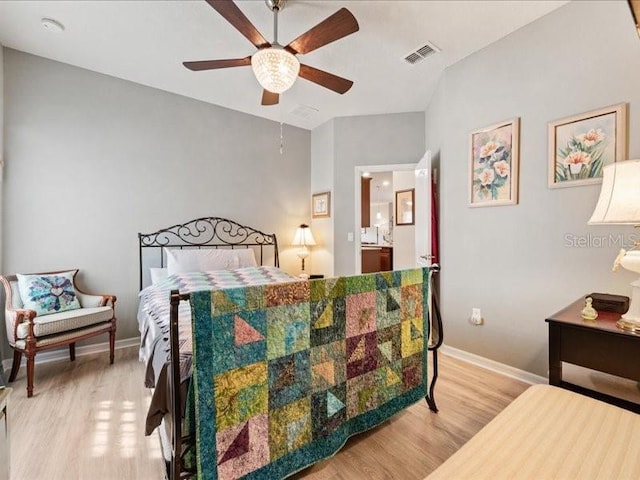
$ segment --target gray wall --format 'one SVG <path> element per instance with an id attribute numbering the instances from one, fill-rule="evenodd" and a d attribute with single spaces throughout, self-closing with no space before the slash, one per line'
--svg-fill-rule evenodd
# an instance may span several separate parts
<path id="1" fill-rule="evenodd" d="M 89 290 L 117 294 L 118 339 L 138 336 L 136 317 L 138 282 L 137 232 L 148 232 L 203 216 L 223 216 L 277 235 L 282 246 L 281 263 L 285 270 L 296 272 L 300 265 L 289 244 L 299 223 L 310 221 L 310 132 L 285 125 L 283 156 L 279 151 L 280 124 L 9 49 L 4 50 L 5 93 L 5 140 L 6 166 L 4 188 L 4 272 L 30 272 L 72 267 L 81 268 L 80 283 Z M 2 341 L 4 358 L 8 357 L 6 343 Z"/>
<path id="2" fill-rule="evenodd" d="M 547 189 L 547 125 L 549 121 L 621 102 L 629 103 L 629 158 L 640 158 L 640 46 L 626 2 L 571 2 L 571 3 L 448 68 L 426 113 L 426 145 L 439 155 L 441 170 L 441 247 L 442 259 L 441 292 L 446 344 L 541 375 L 547 375 L 547 327 L 543 319 L 584 294 L 596 291 L 629 295 L 634 275 L 628 272 L 611 273 L 611 265 L 619 247 L 606 241 L 594 240 L 585 248 L 570 247 L 564 235 L 606 237 L 620 233 L 628 237 L 634 233 L 632 228 L 586 226 L 600 191 L 599 185 L 557 189 Z M 520 205 L 486 208 L 467 207 L 469 131 L 516 116 L 521 117 Z M 481 307 L 487 324 L 479 328 L 467 322 L 472 307 Z"/>
<path id="3" fill-rule="evenodd" d="M 311 135 L 311 193 L 320 193 L 333 190 L 334 166 L 334 120 L 330 120 L 314 130 Z M 335 198 L 332 193 L 330 212 L 330 217 L 312 219 L 310 227 L 318 245 L 312 249 L 312 253 L 309 259 L 309 273 L 321 274 L 332 278 L 334 270 L 334 236 Z"/>
<path id="4" fill-rule="evenodd" d="M 425 136 L 425 116 L 423 112 L 347 117 L 333 119 L 334 137 L 334 205 L 338 206 L 334 211 L 334 275 L 347 275 L 355 273 L 355 259 L 354 242 L 347 242 L 347 232 L 354 232 L 354 236 L 361 233 L 355 230 L 355 166 L 411 163 L 416 164 L 424 154 Z"/>

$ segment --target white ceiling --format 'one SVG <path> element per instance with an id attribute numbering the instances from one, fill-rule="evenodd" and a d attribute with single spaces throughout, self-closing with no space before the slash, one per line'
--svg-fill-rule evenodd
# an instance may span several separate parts
<path id="1" fill-rule="evenodd" d="M 418 111 L 425 109 L 444 68 L 563 5 L 568 1 L 523 0 L 461 1 L 344 1 L 290 0 L 280 16 L 279 41 L 286 44 L 342 7 L 348 7 L 360 24 L 359 32 L 300 57 L 302 62 L 355 81 L 353 88 L 343 96 L 302 79 L 281 96 L 280 106 L 260 106 L 261 90 L 249 66 L 193 73 L 182 66 L 181 61 L 246 57 L 256 49 L 204 1 L 0 1 L 0 43 L 8 47 L 251 114 L 312 130 L 333 117 Z M 262 0 L 239 0 L 237 4 L 266 39 L 272 40 L 272 15 Z M 407 64 L 402 57 L 430 41 L 442 51 L 415 65 Z M 55 18 L 66 26 L 64 33 L 55 34 L 41 27 L 41 17 Z M 307 118 L 291 113 L 302 104 L 319 110 Z"/>

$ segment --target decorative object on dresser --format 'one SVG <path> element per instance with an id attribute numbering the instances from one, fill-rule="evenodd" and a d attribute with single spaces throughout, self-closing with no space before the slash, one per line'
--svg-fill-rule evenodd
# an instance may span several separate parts
<path id="1" fill-rule="evenodd" d="M 519 138 L 519 118 L 515 118 L 474 131 L 470 135 L 470 147 L 469 206 L 474 207 L 510 205 L 518 204 Z"/>
<path id="2" fill-rule="evenodd" d="M 13 363 L 9 381 L 15 380 L 20 366 L 22 355 L 26 355 L 27 365 L 27 397 L 33 396 L 34 360 L 37 352 L 68 345 L 71 362 L 75 360 L 75 342 L 105 333 L 109 333 L 110 355 L 110 365 L 114 360 L 115 337 L 116 329 L 115 307 L 116 297 L 112 295 L 97 295 L 84 292 L 78 288 L 75 281 L 78 269 L 73 270 L 39 273 L 24 275 L 19 274 L 0 276 L 5 292 L 5 317 L 7 336 L 10 345 L 14 350 Z"/>
<path id="3" fill-rule="evenodd" d="M 628 160 L 611 164 L 604 167 L 604 176 L 600 196 L 591 218 L 588 223 L 592 225 L 640 225 L 640 173 L 640 160 Z M 640 331 L 640 277 L 631 283 L 632 290 L 631 303 L 628 311 L 623 315 L 618 323 L 618 327 L 632 331 Z M 640 242 L 636 241 L 630 250 L 621 249 L 614 262 L 613 271 L 617 271 L 620 265 L 630 271 L 640 274 Z"/>
<path id="4" fill-rule="evenodd" d="M 601 293 L 592 293 L 587 296 L 593 298 L 592 306 L 598 311 L 602 311 L 613 312 L 623 314 L 627 312 L 629 308 L 629 297 L 625 296 Z"/>
<path id="5" fill-rule="evenodd" d="M 568 187 L 602 183 L 603 167 L 614 162 L 618 162 L 626 158 L 626 142 L 627 112 L 625 103 L 615 105 L 550 122 L 548 126 L 549 157 L 548 176 L 548 188 Z"/>
<path id="6" fill-rule="evenodd" d="M 300 63 L 296 55 L 304 55 L 358 31 L 359 27 L 355 17 L 344 7 L 292 41 L 284 47 L 278 43 L 278 15 L 285 5 L 287 0 L 266 0 L 267 7 L 273 12 L 274 24 L 274 38 L 272 43 L 268 42 L 248 19 L 232 0 L 207 0 L 208 4 L 213 8 L 255 46 L 259 50 L 252 56 L 232 59 L 186 62 L 182 63 L 185 67 L 193 71 L 207 70 L 251 65 L 257 80 L 263 88 L 262 105 L 274 105 L 279 103 L 279 95 L 290 88 L 298 76 L 343 95 L 352 87 L 353 82 L 335 75 Z"/>
<path id="7" fill-rule="evenodd" d="M 323 192 L 323 193 L 312 194 L 312 218 L 330 218 L 330 202 L 331 196 L 330 192 Z"/>
<path id="8" fill-rule="evenodd" d="M 395 192 L 396 226 L 410 225 L 415 225 L 415 189 L 411 189 L 401 190 Z"/>
<path id="9" fill-rule="evenodd" d="M 308 246 L 315 246 L 316 244 L 315 240 L 308 225 L 306 224 L 301 224 L 297 229 L 293 240 L 292 245 L 301 247 L 297 253 L 302 262 L 301 267 L 301 272 L 299 276 L 303 278 L 308 278 L 308 275 L 305 271 L 305 259 L 309 257 L 310 253 Z"/>

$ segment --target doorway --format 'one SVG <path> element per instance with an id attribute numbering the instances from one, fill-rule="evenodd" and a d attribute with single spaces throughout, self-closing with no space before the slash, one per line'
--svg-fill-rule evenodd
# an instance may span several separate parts
<path id="1" fill-rule="evenodd" d="M 418 164 L 361 165 L 355 167 L 355 233 L 354 239 L 355 259 L 355 273 L 385 270 L 397 270 L 427 265 L 425 260 L 430 252 L 431 230 L 431 178 L 430 155 L 428 151 Z M 398 209 L 402 200 L 412 208 L 412 222 L 400 217 L 404 214 Z M 367 200 L 363 194 L 369 181 L 369 209 L 361 208 Z M 391 257 L 390 269 L 386 257 L 390 253 Z M 411 191 L 412 197 L 408 197 L 403 192 Z M 395 202 L 399 191 L 398 199 L 405 199 Z M 371 178 L 363 182 L 363 178 Z"/>

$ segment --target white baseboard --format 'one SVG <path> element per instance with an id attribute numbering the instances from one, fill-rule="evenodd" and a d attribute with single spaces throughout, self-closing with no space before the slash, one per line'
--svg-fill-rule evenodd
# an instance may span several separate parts
<path id="1" fill-rule="evenodd" d="M 487 358 L 446 345 L 442 345 L 441 349 L 442 353 L 454 358 L 476 365 L 489 370 L 532 385 L 537 384 L 544 384 L 548 383 L 548 379 L 543 377 Z"/>
<path id="2" fill-rule="evenodd" d="M 36 355 L 35 360 L 36 365 L 40 364 L 69 359 L 69 351 L 67 347 L 41 352 Z M 107 342 L 93 344 L 80 346 L 76 348 L 76 357 L 79 357 L 109 351 L 109 343 Z M 141 343 L 139 336 L 125 339 L 116 340 L 115 345 L 115 350 L 119 349 L 137 346 Z M 2 367 L 4 371 L 10 370 L 12 363 L 12 359 L 6 359 L 2 361 Z M 23 354 L 22 365 L 26 365 L 26 360 Z"/>

